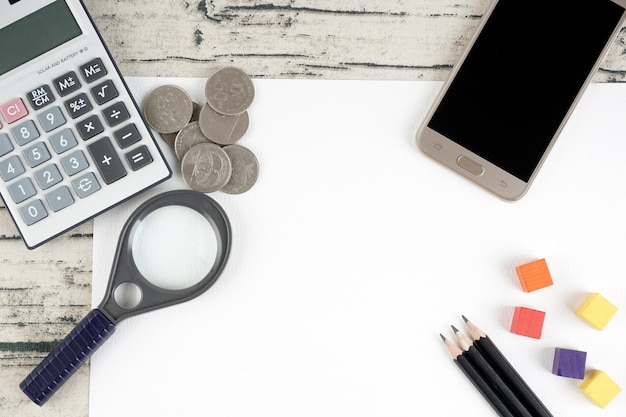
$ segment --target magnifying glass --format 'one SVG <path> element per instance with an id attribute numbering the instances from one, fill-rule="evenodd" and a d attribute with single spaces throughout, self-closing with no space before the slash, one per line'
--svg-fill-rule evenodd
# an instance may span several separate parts
<path id="1" fill-rule="evenodd" d="M 117 324 L 128 317 L 187 301 L 200 295 L 216 281 L 224 268 L 230 252 L 231 242 L 231 226 L 224 211 L 211 197 L 194 191 L 181 190 L 164 193 L 150 199 L 137 208 L 124 225 L 117 248 L 115 258 L 104 299 L 97 308 L 91 310 L 37 367 L 20 383 L 21 390 L 35 403 L 42 406 L 114 332 Z M 168 258 L 162 253 L 171 253 Z"/>

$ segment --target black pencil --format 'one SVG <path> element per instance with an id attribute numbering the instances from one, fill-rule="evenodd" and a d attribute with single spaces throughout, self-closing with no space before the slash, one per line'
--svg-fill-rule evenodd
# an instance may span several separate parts
<path id="1" fill-rule="evenodd" d="M 510 411 L 515 415 L 521 417 L 533 417 L 516 395 L 496 371 L 486 360 L 473 344 L 473 340 L 466 336 L 453 326 L 451 326 L 453 330 L 458 343 L 464 354 L 477 371 L 482 375 L 486 382 L 490 384 L 496 393 L 508 406 Z"/>
<path id="2" fill-rule="evenodd" d="M 442 335 L 440 335 L 452 358 L 456 364 L 498 414 L 502 417 L 516 417 L 516 415 L 511 412 L 508 407 L 500 398 L 493 389 L 490 384 L 487 383 L 477 370 L 475 369 L 464 355 L 463 351 Z"/>
<path id="3" fill-rule="evenodd" d="M 523 379 L 494 343 L 487 335 L 464 316 L 462 317 L 474 341 L 474 345 L 502 378 L 525 406 L 535 417 L 554 417 Z"/>

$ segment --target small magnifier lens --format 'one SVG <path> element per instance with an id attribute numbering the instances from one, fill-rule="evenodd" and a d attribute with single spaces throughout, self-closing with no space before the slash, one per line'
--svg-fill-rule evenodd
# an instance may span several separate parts
<path id="1" fill-rule="evenodd" d="M 131 244 L 132 257 L 139 272 L 151 283 L 161 288 L 169 290 L 180 290 L 192 287 L 206 277 L 216 261 L 218 250 L 218 237 L 208 219 L 195 210 L 181 205 L 162 206 L 145 217 L 138 226 Z"/>

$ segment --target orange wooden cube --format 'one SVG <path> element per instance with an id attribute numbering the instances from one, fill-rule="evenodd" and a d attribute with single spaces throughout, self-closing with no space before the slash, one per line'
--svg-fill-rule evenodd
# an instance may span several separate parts
<path id="1" fill-rule="evenodd" d="M 553 285 L 552 278 L 545 259 L 544 258 L 522 265 L 516 267 L 516 272 L 522 288 L 526 292 L 530 292 Z"/>

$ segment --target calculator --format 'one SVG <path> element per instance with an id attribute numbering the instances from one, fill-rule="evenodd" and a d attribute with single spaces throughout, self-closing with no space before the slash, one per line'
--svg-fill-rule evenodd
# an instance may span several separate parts
<path id="1" fill-rule="evenodd" d="M 169 178 L 172 173 L 140 111 L 84 5 L 81 0 L 0 0 L 0 194 L 27 247 L 32 249 L 92 218 L 100 213 Z"/>

